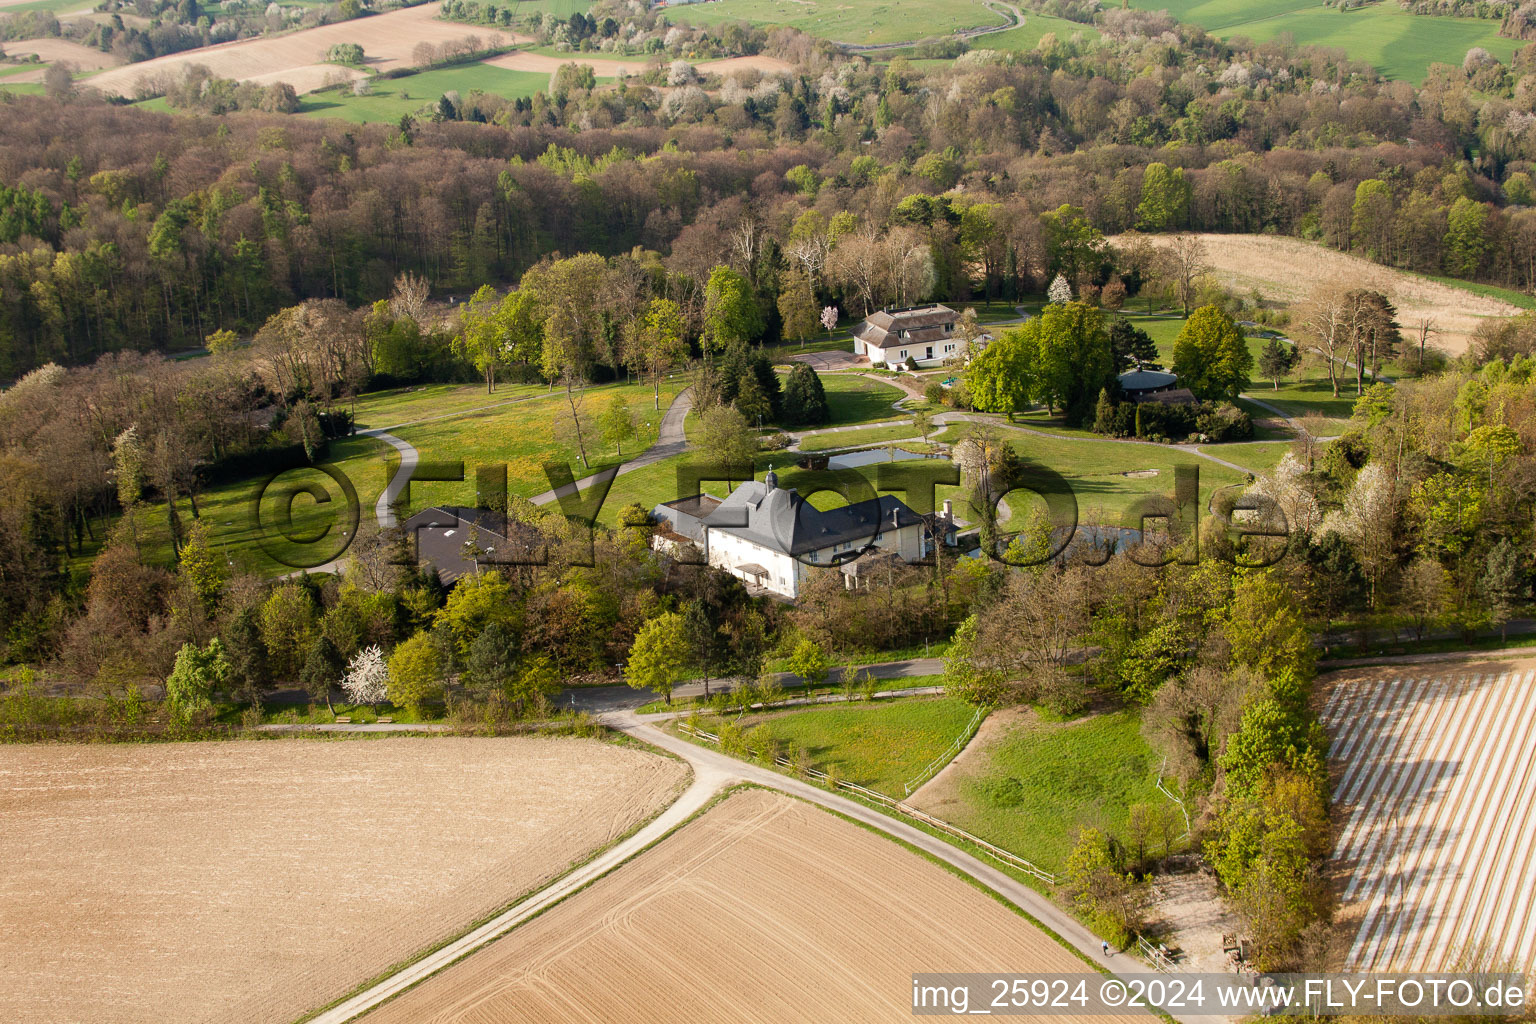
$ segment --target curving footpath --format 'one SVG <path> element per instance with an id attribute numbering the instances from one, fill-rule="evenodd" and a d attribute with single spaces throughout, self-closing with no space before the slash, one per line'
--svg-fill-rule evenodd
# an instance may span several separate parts
<path id="1" fill-rule="evenodd" d="M 400 454 L 400 464 L 376 503 L 375 514 L 380 529 L 390 529 L 396 525 L 392 507 L 411 479 L 419 462 L 419 452 L 413 445 L 394 435 L 377 429 L 361 429 L 356 433 L 380 440 L 394 448 Z"/>

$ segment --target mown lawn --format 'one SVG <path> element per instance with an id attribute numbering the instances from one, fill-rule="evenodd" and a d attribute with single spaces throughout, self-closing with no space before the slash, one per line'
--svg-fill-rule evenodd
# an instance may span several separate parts
<path id="1" fill-rule="evenodd" d="M 675 382 L 663 387 L 662 411 L 653 410 L 652 389 L 647 385 L 619 385 L 579 392 L 578 399 L 583 417 L 589 468 L 580 464 L 577 444 L 568 426 L 569 408 L 564 392 L 558 389 L 545 397 L 490 409 L 483 414 L 425 422 L 390 431 L 417 448 L 422 461 L 464 462 L 465 481 L 412 484 L 412 507 L 445 503 L 474 505 L 477 467 L 495 464 L 506 464 L 509 492 L 529 498 L 551 488 L 542 466 L 547 460 L 568 465 L 577 479 L 638 454 L 655 441 L 665 409 L 682 384 Z M 599 437 L 595 423 L 615 396 L 624 396 L 635 419 L 636 437 L 623 444 L 622 455 Z"/>
<path id="2" fill-rule="evenodd" d="M 1122 837 L 1130 809 L 1134 804 L 1167 802 L 1154 786 L 1160 759 L 1141 736 L 1138 715 L 1125 711 L 1067 723 L 1048 723 L 1032 718 L 1020 722 L 999 737 L 968 766 L 958 783 L 959 805 L 945 808 L 944 814 L 950 821 L 1051 871 L 1063 871 L 1080 826 L 1094 826 Z"/>
<path id="3" fill-rule="evenodd" d="M 1175 467 L 1185 465 L 1199 469 L 1201 508 L 1216 488 L 1246 482 L 1237 472 L 1172 445 L 1130 444 L 1107 439 L 1085 440 L 1014 433 L 1008 440 L 1019 456 L 1062 474 L 1076 500 L 1080 520 L 1097 511 L 1110 524 L 1117 524 L 1137 500 L 1148 495 L 1173 495 Z M 1039 500 L 1030 493 L 1016 490 L 1005 499 L 1016 513 L 1023 512 Z M 969 425 L 952 425 L 936 437 L 951 444 L 964 436 Z"/>
<path id="4" fill-rule="evenodd" d="M 814 452 L 842 448 L 849 448 L 919 437 L 910 419 L 887 426 L 876 426 L 855 430 L 816 434 L 802 439 L 798 449 L 803 452 Z M 939 431 L 930 431 L 930 438 Z"/>
<path id="5" fill-rule="evenodd" d="M 840 426 L 892 418 L 902 413 L 892 406 L 906 396 L 905 392 L 894 386 L 851 373 L 825 373 L 820 375 L 831 418 L 827 426 Z"/>
<path id="6" fill-rule="evenodd" d="M 232 567 L 265 575 L 276 575 L 324 563 L 342 552 L 351 541 L 347 498 L 337 482 L 319 469 L 307 468 L 285 472 L 270 489 L 263 490 L 267 477 L 211 486 L 197 497 L 201 521 L 208 526 L 213 547 Z M 332 441 L 327 458 L 320 464 L 349 480 L 357 496 L 359 522 L 373 522 L 376 502 L 399 463 L 395 450 L 372 438 L 358 436 Z M 140 508 L 136 521 L 138 538 L 146 562 L 170 566 L 174 560 L 165 503 Z M 299 486 L 317 488 L 329 499 L 323 503 L 309 494 L 297 494 L 290 505 L 286 495 Z M 176 503 L 184 527 L 192 526 L 191 502 L 184 497 Z M 252 503 L 258 493 L 264 497 L 258 509 Z M 292 524 L 286 522 L 291 508 Z"/>
<path id="7" fill-rule="evenodd" d="M 1199 445 L 1201 451 L 1206 451 L 1212 455 L 1245 467 L 1257 475 L 1268 471 L 1278 464 L 1291 449 L 1291 445 L 1286 443 L 1262 443 L 1255 442 L 1220 445 Z"/>
<path id="8" fill-rule="evenodd" d="M 839 778 L 892 796 L 904 796 L 904 784 L 916 776 L 959 737 L 975 713 L 973 705 L 952 698 L 908 698 L 884 701 L 835 704 L 792 711 L 746 716 L 741 723 L 747 730 L 763 723 L 780 743 L 784 755 L 794 761 L 800 748 L 805 748 L 814 767 L 835 773 Z M 881 685 L 925 685 L 930 680 L 920 679 L 883 681 Z"/>

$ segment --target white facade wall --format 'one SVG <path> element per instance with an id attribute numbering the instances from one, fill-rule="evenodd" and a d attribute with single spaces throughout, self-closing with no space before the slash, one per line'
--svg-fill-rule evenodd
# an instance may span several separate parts
<path id="1" fill-rule="evenodd" d="M 900 344 L 882 349 L 855 341 L 855 354 L 861 354 L 860 347 L 864 348 L 873 366 L 902 363 L 912 361 L 916 366 L 928 368 L 942 366 L 945 360 L 963 354 L 968 346 L 963 338 L 956 336 L 937 341 L 932 344 L 934 354 L 931 358 L 926 356 L 929 345 L 925 343 Z"/>
<path id="2" fill-rule="evenodd" d="M 708 563 L 723 568 L 747 583 L 758 583 L 756 578 L 737 569 L 743 564 L 757 564 L 769 571 L 761 583 L 771 591 L 791 599 L 797 598 L 799 587 L 814 566 L 832 566 L 835 558 L 862 547 L 869 542 L 867 538 L 815 551 L 798 558 L 769 549 L 742 537 L 715 529 L 707 529 Z M 872 541 L 877 548 L 894 551 L 906 561 L 915 562 L 927 556 L 922 524 L 914 524 L 895 530 L 887 529 Z"/>

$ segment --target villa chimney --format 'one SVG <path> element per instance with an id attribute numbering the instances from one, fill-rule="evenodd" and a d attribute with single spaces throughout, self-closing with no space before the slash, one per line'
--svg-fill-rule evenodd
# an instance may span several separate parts
<path id="1" fill-rule="evenodd" d="M 954 517 L 953 512 L 953 501 L 950 499 L 945 499 L 942 504 L 943 514 L 946 519 L 952 521 Z"/>

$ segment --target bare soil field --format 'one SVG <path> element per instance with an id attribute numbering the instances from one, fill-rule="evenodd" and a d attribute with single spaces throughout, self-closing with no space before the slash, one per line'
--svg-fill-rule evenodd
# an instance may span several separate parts
<path id="1" fill-rule="evenodd" d="M 4 50 L 8 57 L 15 59 L 34 53 L 45 63 L 68 62 L 78 71 L 88 71 L 119 66 L 123 63 L 122 59 L 112 54 L 72 41 L 47 37 L 4 43 Z M 9 81 L 42 80 L 43 68 L 35 71 L 8 77 Z"/>
<path id="2" fill-rule="evenodd" d="M 1080 959 L 1002 904 L 938 866 L 869 831 L 788 796 L 750 789 L 733 796 L 594 885 L 363 1018 L 370 1024 L 615 1021 L 673 1023 L 731 1021 L 893 1021 L 910 1019 L 912 971 L 1012 970 L 1076 972 L 1086 968 Z"/>
<path id="3" fill-rule="evenodd" d="M 1422 316 L 1431 316 L 1440 329 L 1431 342 L 1454 357 L 1466 351 L 1472 332 L 1484 318 L 1512 316 L 1522 311 L 1507 303 L 1384 266 L 1304 240 L 1283 236 L 1214 234 L 1198 235 L 1205 243 L 1217 278 L 1225 285 L 1240 290 L 1256 288 L 1268 299 L 1288 304 L 1305 300 L 1317 283 L 1335 282 L 1382 291 L 1397 306 L 1399 322 L 1408 330 Z M 1148 235 L 1153 244 L 1166 243 L 1167 236 Z"/>
<path id="4" fill-rule="evenodd" d="M 520 51 L 489 58 L 484 63 L 509 70 L 552 73 L 565 64 L 574 63 L 591 66 L 597 78 L 615 78 L 621 75 L 635 75 L 643 73 L 649 65 L 644 60 L 620 60 L 605 58 L 591 58 L 586 54 L 576 53 L 560 57 Z M 757 55 L 728 58 L 703 62 L 695 66 L 700 72 L 724 75 L 742 69 L 750 68 L 765 72 L 789 70 L 792 66 L 787 62 L 767 56 Z"/>
<path id="5" fill-rule="evenodd" d="M 1536 874 L 1529 868 L 1536 855 L 1536 658 L 1469 659 L 1465 661 L 1396 665 L 1353 670 L 1324 678 L 1327 694 L 1321 718 L 1333 738 L 1329 754 L 1338 831 L 1333 856 L 1341 898 L 1340 921 L 1355 932 L 1343 970 L 1431 971 L 1452 969 L 1462 951 L 1482 950 L 1528 974 L 1536 965 Z"/>
<path id="6" fill-rule="evenodd" d="M 551 879 L 664 808 L 687 781 L 680 763 L 631 748 L 578 739 L 394 738 L 337 741 L 285 740 L 186 744 L 5 746 L 0 752 L 0 950 L 7 976 L 0 988 L 0 1020 L 13 1024 L 52 1022 L 288 1022 L 324 1004 Z"/>
<path id="7" fill-rule="evenodd" d="M 202 64 L 220 76 L 240 80 L 287 81 L 301 92 L 300 83 L 314 82 L 310 89 L 323 85 L 323 75 L 317 77 L 313 70 L 330 46 L 343 42 L 362 45 L 368 65 L 381 72 L 414 65 L 413 50 L 422 41 L 436 45 L 474 35 L 487 46 L 508 45 L 518 40 L 512 33 L 437 19 L 440 3 L 434 2 L 382 14 L 275 36 L 242 40 L 170 55 L 118 68 L 90 79 L 88 84 L 107 93 L 131 95 L 139 78 L 151 78 L 168 72 L 177 76 L 186 65 Z"/>

